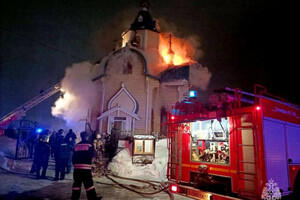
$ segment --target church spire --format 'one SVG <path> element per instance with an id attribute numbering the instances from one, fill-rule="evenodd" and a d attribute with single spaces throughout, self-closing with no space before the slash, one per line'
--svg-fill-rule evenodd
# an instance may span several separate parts
<path id="1" fill-rule="evenodd" d="M 156 21 L 153 20 L 149 12 L 148 11 L 149 6 L 150 8 L 150 4 L 148 0 L 141 0 L 140 5 L 141 9 L 142 8 L 135 19 L 135 20 L 131 25 L 130 30 L 137 30 L 146 29 L 154 31 L 158 31 L 156 28 Z"/>
<path id="2" fill-rule="evenodd" d="M 154 20 L 152 18 L 149 12 L 148 11 L 150 4 L 148 0 L 141 0 L 140 3 L 141 10 L 139 12 L 134 21 L 131 25 L 129 30 L 128 30 L 122 34 L 122 47 L 125 47 L 126 45 L 130 45 L 130 46 L 141 50 L 145 50 L 151 48 L 159 49 L 158 48 L 159 44 L 159 40 L 160 30 L 158 23 Z"/>

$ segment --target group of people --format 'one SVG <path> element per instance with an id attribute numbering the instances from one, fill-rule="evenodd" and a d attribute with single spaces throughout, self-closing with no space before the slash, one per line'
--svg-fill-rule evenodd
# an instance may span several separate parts
<path id="1" fill-rule="evenodd" d="M 65 173 L 71 173 L 71 163 L 74 166 L 72 192 L 72 200 L 80 200 L 81 186 L 83 182 L 86 192 L 88 200 L 98 200 L 102 199 L 102 195 L 97 197 L 96 191 L 94 187 L 92 175 L 92 163 L 95 156 L 95 149 L 93 145 L 89 141 L 89 134 L 84 131 L 80 133 L 81 141 L 76 145 L 76 135 L 71 128 L 64 138 L 63 134 L 63 130 L 61 129 L 56 133 L 52 133 L 49 139 L 49 144 L 48 141 L 48 134 L 43 134 L 39 137 L 39 141 L 35 148 L 34 159 L 34 163 L 33 163 L 37 178 L 46 178 L 46 172 L 48 165 L 49 158 L 52 153 L 55 159 L 55 178 L 52 180 L 63 180 L 65 176 Z M 40 172 L 41 168 L 43 168 L 41 177 Z"/>
<path id="2" fill-rule="evenodd" d="M 35 146 L 34 151 L 34 156 L 32 168 L 30 173 L 36 173 L 36 178 L 38 179 L 43 178 L 41 179 L 46 179 L 46 172 L 48 167 L 49 157 L 53 156 L 55 160 L 55 177 L 53 181 L 64 180 L 66 173 L 71 173 L 72 161 L 72 155 L 75 147 L 76 141 L 76 135 L 71 128 L 64 138 L 63 134 L 64 132 L 62 128 L 58 132 L 54 132 L 49 136 L 49 131 L 47 130 L 40 134 L 38 142 Z M 40 171 L 42 168 L 42 173 L 40 176 Z"/>

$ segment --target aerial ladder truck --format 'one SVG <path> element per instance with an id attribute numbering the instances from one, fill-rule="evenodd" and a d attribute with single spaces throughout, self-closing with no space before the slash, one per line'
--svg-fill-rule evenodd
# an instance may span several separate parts
<path id="1" fill-rule="evenodd" d="M 0 132 L 9 124 L 13 121 L 23 118 L 26 114 L 26 112 L 43 101 L 45 100 L 59 91 L 60 91 L 61 87 L 61 83 L 58 83 L 53 86 L 27 102 L 24 104 L 20 106 L 4 116 L 0 119 Z"/>

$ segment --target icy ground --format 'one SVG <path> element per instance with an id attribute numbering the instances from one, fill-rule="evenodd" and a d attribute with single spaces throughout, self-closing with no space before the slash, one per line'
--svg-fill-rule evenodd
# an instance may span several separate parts
<path id="1" fill-rule="evenodd" d="M 12 139 L 5 136 L 0 136 L 0 200 L 12 200 L 16 199 L 20 200 L 33 199 L 39 200 L 70 199 L 72 188 L 72 174 L 67 174 L 65 180 L 61 181 L 51 181 L 54 176 L 54 162 L 53 158 L 50 159 L 46 180 L 36 180 L 34 175 L 29 173 L 33 160 L 29 159 L 18 160 L 10 159 L 14 156 L 15 140 Z M 165 179 L 167 154 L 166 145 L 166 141 L 162 140 L 157 143 L 155 156 L 156 158 L 151 165 L 141 166 L 135 166 L 131 164 L 131 158 L 127 149 L 123 150 L 115 157 L 110 165 L 110 169 L 116 174 L 122 176 L 138 178 L 144 180 L 147 178 L 151 178 L 153 180 L 161 181 Z M 97 194 L 103 196 L 103 200 L 116 200 L 120 199 L 125 200 L 146 200 L 150 199 L 161 200 L 171 199 L 167 193 L 163 192 L 153 195 L 144 195 L 138 194 L 120 187 L 104 176 L 99 177 L 99 174 L 93 174 L 94 183 Z M 111 177 L 118 182 L 132 188 L 145 188 L 142 192 L 153 192 L 153 189 L 149 188 L 148 184 Z M 173 195 L 175 200 L 188 200 L 189 198 L 177 195 Z M 84 187 L 82 186 L 81 200 L 86 198 Z"/>

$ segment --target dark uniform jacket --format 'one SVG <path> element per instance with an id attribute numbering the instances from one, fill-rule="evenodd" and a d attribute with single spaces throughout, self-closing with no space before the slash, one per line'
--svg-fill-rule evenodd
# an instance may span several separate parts
<path id="1" fill-rule="evenodd" d="M 58 136 L 55 142 L 55 144 L 53 150 L 55 158 L 56 159 L 67 159 L 69 156 L 70 152 L 72 149 L 70 145 L 65 142 L 64 141 L 63 136 Z"/>
<path id="2" fill-rule="evenodd" d="M 86 141 L 82 141 L 75 145 L 74 152 L 72 160 L 73 166 L 74 164 L 74 169 L 91 169 L 92 165 L 92 158 L 94 157 L 95 153 L 95 151 L 94 146 Z"/>
<path id="3" fill-rule="evenodd" d="M 46 142 L 39 141 L 35 148 L 34 159 L 35 163 L 39 165 L 48 165 L 48 162 L 50 154 L 50 147 L 48 143 Z"/>
<path id="4" fill-rule="evenodd" d="M 75 133 L 71 132 L 70 133 L 69 131 L 65 137 L 65 142 L 66 142 L 73 147 L 75 146 L 77 137 Z M 72 138 L 71 140 L 70 142 L 70 138 Z"/>
<path id="5" fill-rule="evenodd" d="M 70 152 L 72 149 L 70 145 L 64 142 L 62 143 L 61 143 L 58 149 L 58 150 L 57 154 L 58 158 L 63 159 L 68 159 L 68 158 L 70 154 Z"/>

